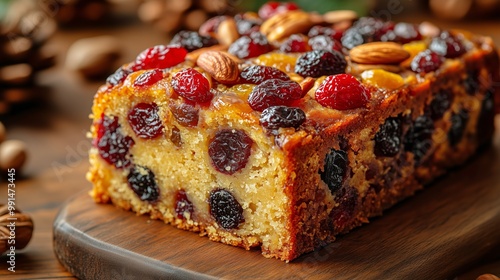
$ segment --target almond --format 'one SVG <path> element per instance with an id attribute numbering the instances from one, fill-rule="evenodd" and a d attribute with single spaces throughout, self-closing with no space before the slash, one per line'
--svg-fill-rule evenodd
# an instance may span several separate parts
<path id="1" fill-rule="evenodd" d="M 335 11 L 330 11 L 324 14 L 323 16 L 323 20 L 327 23 L 333 24 L 346 21 L 353 21 L 358 18 L 358 16 L 356 12 L 351 10 L 337 10 Z"/>
<path id="2" fill-rule="evenodd" d="M 314 24 L 309 14 L 303 11 L 297 10 L 289 11 L 285 13 L 279 13 L 273 16 L 267 20 L 261 25 L 260 30 L 266 36 L 269 41 L 277 41 L 293 34 L 300 33 L 304 33 L 308 31 Z"/>
<path id="3" fill-rule="evenodd" d="M 225 53 L 218 51 L 208 51 L 203 53 L 198 57 L 197 61 L 197 65 L 210 74 L 213 78 L 219 82 L 224 83 L 230 83 L 234 82 L 238 79 L 239 75 L 239 71 L 238 64 L 227 55 Z"/>
<path id="4" fill-rule="evenodd" d="M 233 17 L 228 17 L 220 23 L 217 29 L 216 36 L 220 44 L 223 45 L 229 46 L 230 45 L 240 37 L 237 27 L 236 22 Z"/>
<path id="5" fill-rule="evenodd" d="M 186 60 L 190 60 L 191 61 L 196 62 L 198 58 L 201 54 L 206 52 L 209 51 L 218 51 L 227 50 L 227 46 L 219 45 L 212 45 L 214 46 L 205 47 L 189 52 L 186 56 Z"/>
<path id="6" fill-rule="evenodd" d="M 352 61 L 362 64 L 397 64 L 407 59 L 410 55 L 407 51 L 403 49 L 402 45 L 392 42 L 373 42 L 360 45 L 355 47 L 350 50 L 350 57 Z"/>

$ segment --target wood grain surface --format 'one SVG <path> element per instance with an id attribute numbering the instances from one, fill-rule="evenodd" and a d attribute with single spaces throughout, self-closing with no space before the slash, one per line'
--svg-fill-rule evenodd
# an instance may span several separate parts
<path id="1" fill-rule="evenodd" d="M 111 205 L 99 205 L 94 203 L 87 193 L 78 194 L 63 206 L 54 225 L 54 246 L 56 255 L 64 266 L 73 274 L 83 279 L 141 277 L 161 278 L 168 277 L 181 279 L 192 278 L 262 279 L 449 279 L 460 272 L 469 264 L 477 262 L 488 253 L 500 249 L 500 133 L 497 133 L 493 146 L 486 149 L 466 165 L 455 170 L 413 197 L 397 205 L 370 223 L 340 238 L 332 244 L 289 263 L 264 258 L 257 249 L 249 251 L 213 242 L 196 234 L 179 230 L 148 218 L 118 209 Z"/>

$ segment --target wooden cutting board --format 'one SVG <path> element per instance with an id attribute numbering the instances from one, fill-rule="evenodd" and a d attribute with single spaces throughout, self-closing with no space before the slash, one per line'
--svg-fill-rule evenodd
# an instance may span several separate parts
<path id="1" fill-rule="evenodd" d="M 63 206 L 54 224 L 54 248 L 59 261 L 74 275 L 83 279 L 188 279 L 192 278 L 261 279 L 451 279 L 487 254 L 500 249 L 500 133 L 497 133 L 493 146 L 488 148 L 464 166 L 453 171 L 413 197 L 406 200 L 387 211 L 384 215 L 338 239 L 335 243 L 287 263 L 274 259 L 267 259 L 260 255 L 260 250 L 247 250 L 209 241 L 207 237 L 199 237 L 196 233 L 186 232 L 153 220 L 118 209 L 111 205 L 96 205 L 86 193 L 77 194 Z"/>

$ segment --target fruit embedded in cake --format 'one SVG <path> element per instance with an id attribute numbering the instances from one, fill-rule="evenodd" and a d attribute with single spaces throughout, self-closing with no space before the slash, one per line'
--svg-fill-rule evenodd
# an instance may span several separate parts
<path id="1" fill-rule="evenodd" d="M 337 234 L 344 234 L 419 190 L 449 169 L 467 161 L 493 135 L 494 97 L 493 83 L 498 71 L 498 58 L 490 38 L 435 28 L 431 33 L 420 25 L 393 22 L 367 17 L 343 19 L 302 11 L 292 4 L 268 3 L 257 13 L 243 13 L 233 16 L 217 16 L 201 26 L 199 32 L 179 31 L 168 45 L 159 45 L 146 49 L 131 62 L 120 67 L 99 90 L 94 100 L 91 133 L 93 140 L 88 178 L 93 184 L 92 196 L 98 202 L 110 202 L 119 207 L 160 219 L 181 229 L 199 232 L 211 240 L 245 248 L 260 247 L 264 256 L 289 261 L 335 240 Z"/>

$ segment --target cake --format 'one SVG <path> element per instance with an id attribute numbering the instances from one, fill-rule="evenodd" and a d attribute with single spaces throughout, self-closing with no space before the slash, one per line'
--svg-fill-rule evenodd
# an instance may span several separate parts
<path id="1" fill-rule="evenodd" d="M 494 82 L 498 75 L 498 55 L 490 38 L 459 30 L 442 30 L 431 24 L 394 23 L 368 17 L 358 18 L 350 11 L 335 11 L 322 15 L 303 11 L 294 6 L 277 7 L 267 3 L 259 12 L 215 17 L 201 26 L 199 31 L 179 31 L 168 45 L 158 45 L 141 52 L 134 61 L 119 68 L 96 93 L 92 110 L 90 169 L 86 177 L 93 185 L 91 195 L 97 203 L 111 203 L 120 208 L 161 220 L 178 228 L 199 233 L 211 240 L 245 248 L 260 247 L 264 256 L 289 261 L 334 241 L 337 236 L 346 233 L 421 189 L 452 168 L 464 163 L 490 141 L 494 128 Z"/>

